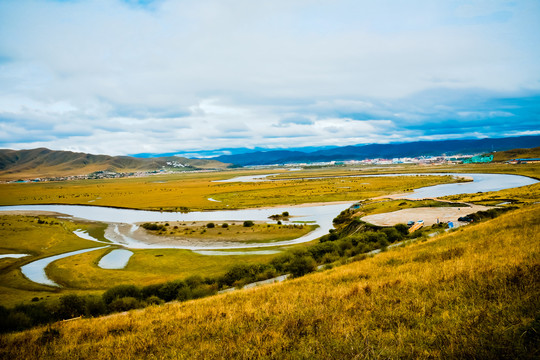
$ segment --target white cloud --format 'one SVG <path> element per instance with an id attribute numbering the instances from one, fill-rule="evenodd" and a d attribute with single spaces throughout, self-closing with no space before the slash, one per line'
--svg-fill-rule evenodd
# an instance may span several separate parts
<path id="1" fill-rule="evenodd" d="M 312 145 L 401 140 L 409 136 L 408 125 L 434 124 L 443 116 L 477 121 L 481 118 L 502 118 L 515 112 L 502 109 L 479 109 L 471 102 L 456 103 L 441 95 L 426 103 L 414 95 L 440 88 L 452 89 L 468 94 L 477 90 L 511 97 L 526 91 L 540 93 L 540 47 L 535 37 L 540 30 L 540 4 L 533 0 L 510 4 L 505 1 L 438 2 L 423 0 L 404 2 L 275 0 L 271 2 L 199 0 L 161 0 L 147 6 L 135 6 L 119 0 L 41 1 L 0 1 L 0 124 L 4 122 L 2 146 L 19 148 L 34 145 L 116 153 L 138 153 L 142 148 L 160 152 L 198 150 L 222 147 Z M 22 139 L 21 128 L 32 134 L 27 142 Z M 70 137 L 78 128 L 85 133 L 80 137 Z M 454 130 L 462 134 L 470 130 Z"/>

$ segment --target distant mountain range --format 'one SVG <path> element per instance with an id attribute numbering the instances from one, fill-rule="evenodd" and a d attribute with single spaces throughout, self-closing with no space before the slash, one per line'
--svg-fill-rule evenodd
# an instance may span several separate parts
<path id="1" fill-rule="evenodd" d="M 176 156 L 149 158 L 138 158 L 127 156 L 119 156 L 97 155 L 67 151 L 57 151 L 44 148 L 27 150 L 18 150 L 0 149 L 0 178 L 7 178 L 22 177 L 26 178 L 39 177 L 51 177 L 75 175 L 84 175 L 99 171 L 128 172 L 159 170 L 163 168 L 171 168 L 192 170 L 197 169 L 223 169 L 229 166 L 216 160 L 198 159 L 189 159 Z"/>
<path id="2" fill-rule="evenodd" d="M 522 136 L 521 137 L 491 138 L 472 140 L 460 140 L 426 141 L 391 144 L 376 144 L 339 147 L 308 152 L 283 150 L 261 151 L 241 154 L 225 155 L 212 158 L 221 162 L 234 164 L 238 166 L 295 163 L 304 163 L 353 160 L 360 160 L 378 158 L 392 158 L 449 155 L 486 153 L 521 148 L 531 148 L 540 146 L 540 136 Z"/>
<path id="3" fill-rule="evenodd" d="M 291 150 L 260 151 L 220 156 L 210 159 L 192 159 L 176 156 L 167 156 L 143 158 L 130 156 L 119 156 L 97 155 L 67 151 L 58 151 L 41 148 L 26 150 L 18 150 L 0 149 L 0 179 L 7 179 L 68 176 L 73 175 L 85 175 L 99 171 L 127 172 L 150 171 L 165 169 L 187 170 L 206 169 L 225 169 L 233 164 L 237 166 L 294 163 L 309 163 L 331 161 L 358 160 L 382 158 L 411 157 L 487 153 L 515 149 L 540 147 L 540 136 L 517 137 L 471 140 L 426 141 L 395 144 L 376 144 L 338 147 L 307 151 Z"/>

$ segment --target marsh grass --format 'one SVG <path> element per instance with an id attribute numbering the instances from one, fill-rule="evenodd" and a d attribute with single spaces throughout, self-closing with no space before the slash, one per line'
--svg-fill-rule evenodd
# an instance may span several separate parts
<path id="1" fill-rule="evenodd" d="M 2 336 L 0 340 L 0 356 L 6 358 L 70 359 L 74 358 L 109 359 L 178 359 L 265 358 L 269 359 L 420 358 L 477 358 L 488 359 L 511 358 L 529 359 L 537 358 L 539 349 L 538 327 L 540 291 L 539 204 L 507 213 L 499 217 L 425 241 L 390 250 L 373 257 L 283 283 L 182 303 L 159 306 L 101 318 L 80 320 L 51 325 L 56 331 L 52 337 L 47 327 Z M 46 346 L 39 340 L 47 336 Z"/>

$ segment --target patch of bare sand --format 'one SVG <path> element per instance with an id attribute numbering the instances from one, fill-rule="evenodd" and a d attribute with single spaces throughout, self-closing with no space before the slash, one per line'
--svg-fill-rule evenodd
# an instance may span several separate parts
<path id="1" fill-rule="evenodd" d="M 119 244 L 137 248 L 137 245 L 146 246 L 158 246 L 163 248 L 170 247 L 176 247 L 189 249 L 192 248 L 211 248 L 220 247 L 224 248 L 231 247 L 232 244 L 239 244 L 233 242 L 199 239 L 189 238 L 185 238 L 177 236 L 161 236 L 150 234 L 145 230 L 141 228 L 134 229 L 131 224 L 116 224 L 113 226 L 109 226 L 106 230 L 105 235 L 108 238 Z M 132 242 L 132 240 L 138 243 L 138 244 Z"/>
<path id="2" fill-rule="evenodd" d="M 405 223 L 412 221 L 424 220 L 425 226 L 430 226 L 437 223 L 437 219 L 440 222 L 456 222 L 458 218 L 470 214 L 480 211 L 488 210 L 490 207 L 475 205 L 470 205 L 465 207 L 425 207 L 405 209 L 387 213 L 369 215 L 361 218 L 361 220 L 379 226 L 392 226 L 401 223 Z"/>

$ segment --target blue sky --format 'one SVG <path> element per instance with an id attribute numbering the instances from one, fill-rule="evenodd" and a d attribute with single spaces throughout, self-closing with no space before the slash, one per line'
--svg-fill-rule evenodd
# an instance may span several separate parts
<path id="1" fill-rule="evenodd" d="M 22 149 L 40 147 L 116 155 L 143 153 L 204 153 L 208 150 L 232 148 L 281 148 L 529 135 L 540 134 L 540 1 L 483 0 L 440 1 L 288 0 L 259 1 L 239 0 L 62 0 L 0 0 L 0 148 Z"/>

